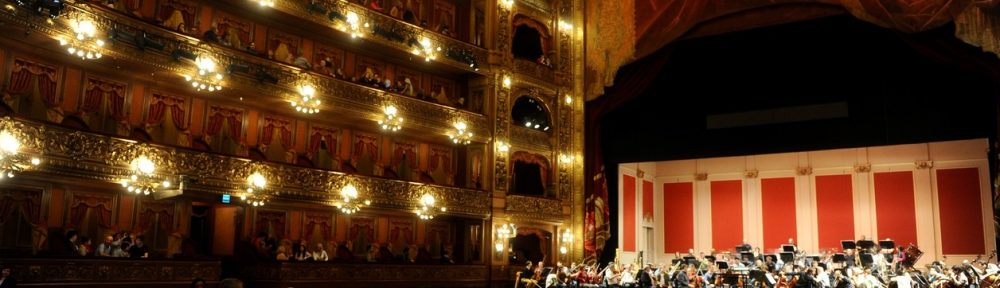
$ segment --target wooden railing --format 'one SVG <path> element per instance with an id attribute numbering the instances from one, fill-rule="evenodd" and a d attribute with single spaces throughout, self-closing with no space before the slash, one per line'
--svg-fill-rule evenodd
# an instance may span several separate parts
<path id="1" fill-rule="evenodd" d="M 11 268 L 19 287 L 141 287 L 145 288 L 162 287 L 185 287 L 197 278 L 201 278 L 211 285 L 219 281 L 221 273 L 221 261 L 216 259 L 202 260 L 164 260 L 117 258 L 0 258 L 0 267 Z"/>

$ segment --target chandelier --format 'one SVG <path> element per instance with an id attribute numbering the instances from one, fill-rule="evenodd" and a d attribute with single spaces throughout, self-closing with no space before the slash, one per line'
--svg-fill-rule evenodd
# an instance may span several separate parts
<path id="1" fill-rule="evenodd" d="M 156 163 L 147 156 L 143 154 L 134 159 L 130 163 L 130 176 L 122 180 L 121 184 L 129 192 L 137 194 L 149 195 L 159 189 L 168 189 L 172 187 L 172 182 L 168 179 L 159 180 L 166 177 L 161 177 L 155 174 L 156 170 Z"/>
<path id="2" fill-rule="evenodd" d="M 440 208 L 436 208 L 436 200 L 432 194 L 428 193 L 423 194 L 419 200 L 419 207 L 415 211 L 419 218 L 423 220 L 427 220 L 432 219 L 439 213 L 443 213 L 447 211 L 447 207 L 441 206 Z"/>
<path id="3" fill-rule="evenodd" d="M 59 39 L 60 46 L 66 47 L 66 51 L 70 54 L 85 60 L 96 59 L 100 59 L 103 55 L 99 50 L 105 45 L 104 41 L 96 37 L 97 32 L 97 28 L 93 21 L 84 19 L 84 20 L 75 19 L 70 21 L 70 25 L 75 37 L 68 39 L 61 37 Z"/>
<path id="4" fill-rule="evenodd" d="M 435 60 L 437 56 L 437 53 L 441 51 L 441 47 L 433 47 L 430 39 L 425 36 L 416 44 L 419 44 L 419 47 L 414 47 L 412 53 L 415 55 L 420 56 L 422 55 L 425 59 L 427 61 Z"/>
<path id="5" fill-rule="evenodd" d="M 19 130 L 14 121 L 5 116 L 0 122 L 0 179 L 8 178 L 12 178 L 17 174 L 38 166 L 41 161 L 39 158 L 28 155 L 21 150 L 22 145 L 21 140 L 26 136 Z"/>
<path id="6" fill-rule="evenodd" d="M 337 207 L 345 214 L 352 214 L 358 212 L 362 207 L 371 205 L 371 200 L 358 201 L 358 191 L 356 187 L 350 184 L 348 184 L 341 189 L 340 193 L 341 197 L 341 201 L 338 202 L 334 205 Z"/>
<path id="7" fill-rule="evenodd" d="M 495 244 L 495 248 L 497 252 L 502 252 L 504 248 L 505 241 L 510 238 L 515 237 L 517 229 L 516 225 L 512 224 L 504 224 L 499 228 L 497 229 L 496 234 L 497 239 Z"/>
<path id="8" fill-rule="evenodd" d="M 309 114 L 314 114 L 319 112 L 319 107 L 321 102 L 316 96 L 315 98 L 316 90 L 314 86 L 306 84 L 308 85 L 300 85 L 299 90 L 300 99 L 291 102 L 291 106 L 295 108 L 297 112 Z"/>
<path id="9" fill-rule="evenodd" d="M 471 143 L 471 138 L 473 137 L 473 133 L 470 132 L 466 129 L 468 128 L 466 123 L 459 121 L 454 124 L 455 130 L 453 134 L 449 135 L 449 138 L 456 144 L 460 144 L 465 145 Z"/>
<path id="10" fill-rule="evenodd" d="M 264 191 L 267 186 L 267 180 L 265 176 L 258 171 L 255 171 L 246 178 L 247 186 L 245 193 L 241 194 L 240 199 L 255 207 L 262 206 L 269 200 L 269 196 Z"/>
<path id="11" fill-rule="evenodd" d="M 381 127 L 382 131 L 383 130 L 394 132 L 400 130 L 403 122 L 403 118 L 398 116 L 398 109 L 392 105 L 388 105 L 383 110 L 383 119 L 378 121 L 378 123 Z"/>
<path id="12" fill-rule="evenodd" d="M 209 92 L 217 91 L 222 89 L 221 83 L 224 77 L 221 72 L 216 71 L 216 64 L 214 60 L 209 57 L 203 56 L 196 57 L 195 63 L 198 70 L 196 75 L 184 75 L 185 80 L 191 83 L 192 87 L 199 91 L 206 90 Z"/>

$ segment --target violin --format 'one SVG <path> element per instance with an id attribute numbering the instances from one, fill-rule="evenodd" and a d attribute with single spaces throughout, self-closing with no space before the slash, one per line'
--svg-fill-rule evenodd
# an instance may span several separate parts
<path id="1" fill-rule="evenodd" d="M 693 288 L 702 288 L 703 286 L 703 282 L 700 276 L 699 276 L 695 273 L 691 273 L 689 274 L 689 278 L 690 286 Z"/>

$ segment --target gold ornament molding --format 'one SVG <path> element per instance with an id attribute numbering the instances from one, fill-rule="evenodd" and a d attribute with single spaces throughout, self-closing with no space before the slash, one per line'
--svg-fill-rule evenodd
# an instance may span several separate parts
<path id="1" fill-rule="evenodd" d="M 413 208 L 418 197 L 426 192 L 434 193 L 449 210 L 449 214 L 461 214 L 478 217 L 487 217 L 490 212 L 490 194 L 484 191 L 384 179 L 274 163 L 252 162 L 248 159 L 220 155 L 197 151 L 137 143 L 133 141 L 55 127 L 49 127 L 36 123 L 22 121 L 27 139 L 39 139 L 33 148 L 43 154 L 44 163 L 37 171 L 53 175 L 111 182 L 115 182 L 128 172 L 128 163 L 137 155 L 138 147 L 147 147 L 144 151 L 150 158 L 161 159 L 158 165 L 165 174 L 183 175 L 192 182 L 186 184 L 186 190 L 220 194 L 235 193 L 244 189 L 246 176 L 254 170 L 261 170 L 268 178 L 268 190 L 279 195 L 277 199 L 301 200 L 326 203 L 338 196 L 339 191 L 335 189 L 349 182 L 365 193 L 372 201 L 372 206 L 391 209 L 409 210 Z"/>
<path id="2" fill-rule="evenodd" d="M 926 169 L 930 169 L 934 167 L 934 162 L 929 160 L 923 160 L 919 161 L 915 161 L 914 165 L 916 169 L 921 170 Z"/>
<path id="3" fill-rule="evenodd" d="M 871 165 L 870 163 L 866 163 L 864 164 L 856 164 L 854 167 L 854 171 L 857 173 L 867 173 L 871 171 Z"/>
<path id="4" fill-rule="evenodd" d="M 562 218 L 562 202 L 556 199 L 543 198 L 517 195 L 506 195 L 506 213 L 517 218 L 542 219 L 546 219 L 550 220 Z"/>

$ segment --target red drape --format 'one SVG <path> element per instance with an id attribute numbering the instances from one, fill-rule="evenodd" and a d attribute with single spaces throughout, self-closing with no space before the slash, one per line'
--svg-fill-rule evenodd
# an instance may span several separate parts
<path id="1" fill-rule="evenodd" d="M 332 226 L 330 222 L 331 215 L 317 214 L 306 214 L 306 228 L 305 232 L 304 239 L 311 239 L 312 235 L 317 232 L 313 230 L 317 226 L 322 230 L 318 232 L 323 236 L 324 240 L 332 239 Z"/>
<path id="2" fill-rule="evenodd" d="M 265 118 L 265 122 L 266 124 L 263 129 L 260 141 L 263 145 L 272 145 L 273 134 L 275 129 L 279 130 L 281 143 L 286 149 L 292 147 L 292 138 L 290 124 L 286 121 L 275 119 Z"/>
<path id="3" fill-rule="evenodd" d="M 413 236 L 414 236 L 413 232 L 410 227 L 399 225 L 397 226 L 393 227 L 392 231 L 390 231 L 390 239 L 389 243 L 395 243 L 399 239 L 404 239 L 405 243 L 409 244 L 413 244 L 414 240 Z"/>
<path id="4" fill-rule="evenodd" d="M 451 172 L 451 155 L 450 151 L 443 151 L 439 149 L 432 149 L 431 161 L 428 163 L 429 167 L 429 170 L 433 171 L 438 168 L 439 162 L 443 167 L 444 172 Z"/>
<path id="5" fill-rule="evenodd" d="M 108 115 L 114 119 L 120 121 L 126 120 L 124 110 L 125 101 L 124 86 L 100 81 L 90 80 L 88 84 L 87 91 L 84 96 L 84 102 L 80 109 L 87 113 L 98 113 L 103 101 L 108 101 Z"/>
<path id="6" fill-rule="evenodd" d="M 112 211 L 111 207 L 112 199 L 111 197 L 76 195 L 72 198 L 74 203 L 70 206 L 70 218 L 68 223 L 70 227 L 81 227 L 83 219 L 89 211 L 97 218 L 101 227 L 106 228 L 111 228 L 113 225 L 111 217 Z"/>
<path id="7" fill-rule="evenodd" d="M 163 6 L 159 14 L 159 18 L 164 20 L 168 19 L 172 15 L 175 10 L 180 10 L 182 15 L 184 19 L 184 23 L 188 23 L 190 26 L 194 21 L 194 7 L 189 7 L 188 5 L 174 1 L 170 1 Z M 173 29 L 177 27 L 169 27 Z M 133 5 L 128 7 L 134 7 Z"/>
<path id="8" fill-rule="evenodd" d="M 213 107 L 211 116 L 209 118 L 208 126 L 205 131 L 206 135 L 213 136 L 218 135 L 222 129 L 223 125 L 228 125 L 229 131 L 231 131 L 233 135 L 229 135 L 234 139 L 238 139 L 241 134 L 242 122 L 242 111 L 231 109 Z"/>
<path id="9" fill-rule="evenodd" d="M 155 94 L 154 93 L 153 99 L 149 106 L 146 121 L 147 125 L 158 125 L 162 123 L 164 116 L 168 109 L 171 114 L 175 127 L 182 130 L 188 128 L 185 120 L 185 112 L 183 107 L 185 100 L 182 98 L 177 98 Z"/>
<path id="10" fill-rule="evenodd" d="M 325 140 L 327 152 L 331 154 L 336 154 L 337 142 L 335 136 L 336 130 L 321 130 L 314 128 L 314 131 L 310 138 L 309 153 L 316 153 L 320 149 L 321 143 Z"/>
<path id="11" fill-rule="evenodd" d="M 277 211 L 258 211 L 256 218 L 256 225 L 255 225 L 257 232 L 268 232 L 269 225 L 273 230 L 274 234 L 280 239 L 283 237 L 285 229 L 285 212 Z"/>
<path id="12" fill-rule="evenodd" d="M 616 207 L 617 199 L 613 204 L 608 197 L 607 181 L 617 181 L 616 177 L 607 178 L 604 174 L 604 161 L 601 155 L 601 128 L 600 121 L 605 115 L 640 95 L 657 77 L 670 56 L 672 49 L 666 48 L 644 59 L 630 64 L 620 69 L 616 77 L 615 85 L 607 89 L 605 95 L 594 100 L 589 101 L 585 104 L 586 122 L 584 126 L 586 138 L 585 145 L 585 170 L 587 174 L 587 179 L 594 179 L 585 185 L 585 213 L 584 250 L 586 259 L 595 259 L 600 256 L 600 261 L 609 261 L 614 257 L 613 253 L 605 253 L 605 251 L 612 251 L 617 247 L 613 237 L 605 238 L 600 235 L 608 235 L 612 230 L 612 225 L 617 226 L 617 212 L 611 214 L 608 207 Z M 596 213 L 610 215 L 601 223 L 596 223 Z M 604 203 L 602 211 L 596 211 L 598 203 Z M 613 240 L 608 248 L 605 243 L 609 239 Z"/>
<path id="13" fill-rule="evenodd" d="M 21 192 L 19 191 L 9 194 L 3 195 L 0 199 L 0 224 L 6 223 L 8 217 L 12 216 L 14 209 L 20 208 L 23 217 L 31 223 L 35 223 L 36 224 L 41 222 L 40 213 L 41 201 L 41 197 L 40 193 Z"/>
<path id="14" fill-rule="evenodd" d="M 41 97 L 50 107 L 59 106 L 56 95 L 57 78 L 56 80 L 56 68 L 50 67 L 45 67 L 32 63 L 18 59 L 16 59 L 12 70 L 8 92 L 17 94 L 30 93 L 32 88 L 31 85 L 33 79 L 37 78 L 37 87 Z"/>
<path id="15" fill-rule="evenodd" d="M 415 145 L 411 144 L 404 144 L 396 143 L 397 146 L 394 152 L 392 160 L 392 165 L 395 166 L 402 164 L 400 162 L 403 157 L 404 152 L 407 158 L 407 162 L 409 162 L 410 167 L 417 167 L 417 156 L 415 150 Z"/>
<path id="16" fill-rule="evenodd" d="M 146 231 L 153 228 L 158 215 L 159 217 L 159 228 L 166 232 L 172 232 L 173 228 L 174 203 L 168 202 L 160 203 L 151 201 L 142 201 L 142 211 L 140 212 L 138 221 L 134 230 L 139 231 Z"/>
<path id="17" fill-rule="evenodd" d="M 377 159 L 377 147 L 375 142 L 377 138 L 366 136 L 357 136 L 357 141 L 354 148 L 354 157 L 359 158 L 365 152 L 371 155 L 371 159 Z"/>

